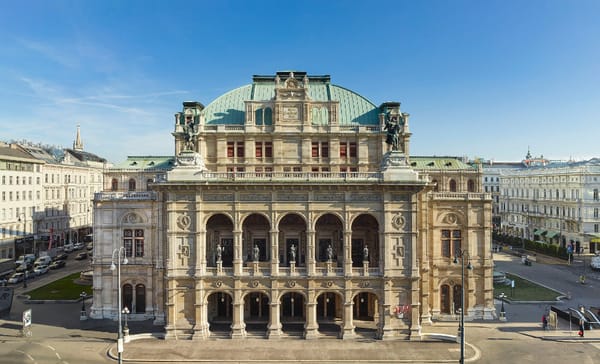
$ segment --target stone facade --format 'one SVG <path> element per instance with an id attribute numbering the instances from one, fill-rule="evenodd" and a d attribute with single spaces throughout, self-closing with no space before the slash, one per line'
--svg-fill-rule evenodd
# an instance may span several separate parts
<path id="1" fill-rule="evenodd" d="M 94 300 L 92 318 L 116 317 L 119 285 L 132 319 L 152 319 L 166 328 L 167 337 L 201 339 L 220 334 L 239 339 L 252 334 L 276 338 L 286 335 L 300 335 L 308 339 L 332 335 L 347 340 L 363 333 L 382 339 L 397 338 L 418 339 L 421 325 L 436 320 L 455 320 L 460 307 L 461 265 L 453 263 L 456 253 L 474 266 L 465 276 L 466 319 L 490 319 L 494 317 L 491 247 L 491 196 L 481 192 L 481 170 L 462 163 L 458 158 L 409 157 L 409 115 L 400 111 L 400 102 L 386 102 L 377 107 L 356 93 L 331 84 L 329 76 L 310 76 L 302 72 L 281 72 L 271 76 L 254 76 L 252 84 L 229 92 L 205 107 L 198 102 L 184 102 L 183 110 L 175 115 L 175 165 L 158 171 L 144 162 L 129 170 L 118 170 L 118 181 L 128 180 L 127 174 L 153 180 L 137 191 L 106 191 L 95 196 Z M 121 267 L 121 283 L 109 269 L 117 251 L 123 245 L 129 262 Z"/>

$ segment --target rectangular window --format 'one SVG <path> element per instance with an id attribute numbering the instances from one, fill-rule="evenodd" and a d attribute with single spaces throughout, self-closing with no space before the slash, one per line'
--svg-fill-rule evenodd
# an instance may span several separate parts
<path id="1" fill-rule="evenodd" d="M 317 142 L 312 142 L 311 153 L 312 157 L 315 158 L 319 157 L 319 143 Z"/>
<path id="2" fill-rule="evenodd" d="M 347 156 L 347 144 L 344 142 L 340 142 L 340 158 L 346 158 Z"/>
<path id="3" fill-rule="evenodd" d="M 593 192 L 593 198 L 595 201 L 599 200 L 599 196 L 598 189 L 594 189 Z"/>
<path id="4" fill-rule="evenodd" d="M 349 143 L 349 147 L 350 157 L 352 158 L 356 158 L 357 156 L 357 145 L 355 142 L 351 142 Z"/>
<path id="5" fill-rule="evenodd" d="M 329 146 L 328 142 L 322 142 L 321 145 L 321 156 L 324 158 L 329 158 Z"/>
<path id="6" fill-rule="evenodd" d="M 441 230 L 441 250 L 442 256 L 450 258 L 454 255 L 456 251 L 462 249 L 462 245 L 461 230 Z"/>
<path id="7" fill-rule="evenodd" d="M 237 156 L 238 158 L 242 158 L 245 156 L 245 152 L 244 143 L 242 142 L 237 142 Z"/>
<path id="8" fill-rule="evenodd" d="M 235 146 L 234 142 L 227 142 L 227 157 L 232 158 L 234 157 L 234 150 Z"/>
<path id="9" fill-rule="evenodd" d="M 599 224 L 594 224 L 594 232 L 597 233 L 599 232 Z"/>
<path id="10" fill-rule="evenodd" d="M 274 157 L 273 156 L 273 151 L 272 142 L 265 142 L 264 145 L 265 150 L 264 151 L 265 157 L 270 158 Z"/>
<path id="11" fill-rule="evenodd" d="M 142 229 L 136 229 L 135 232 L 135 257 L 143 257 L 144 255 L 144 230 Z"/>
<path id="12" fill-rule="evenodd" d="M 255 157 L 258 158 L 262 158 L 263 156 L 263 143 L 261 142 L 255 142 Z"/>
<path id="13" fill-rule="evenodd" d="M 123 246 L 125 250 L 125 255 L 128 257 L 132 257 L 133 243 L 133 238 L 132 240 L 133 235 L 133 231 L 130 229 L 125 229 L 124 232 L 123 236 L 124 236 L 123 242 Z"/>

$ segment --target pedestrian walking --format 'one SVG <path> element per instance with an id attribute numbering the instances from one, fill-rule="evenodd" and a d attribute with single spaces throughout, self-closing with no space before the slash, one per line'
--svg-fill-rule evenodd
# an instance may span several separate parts
<path id="1" fill-rule="evenodd" d="M 542 319 L 543 329 L 544 331 L 547 330 L 548 322 L 547 315 L 545 314 L 543 314 Z"/>
<path id="2" fill-rule="evenodd" d="M 580 337 L 584 337 L 584 335 L 585 325 L 584 327 L 585 322 L 583 318 L 582 317 L 579 321 L 579 330 L 578 334 Z"/>

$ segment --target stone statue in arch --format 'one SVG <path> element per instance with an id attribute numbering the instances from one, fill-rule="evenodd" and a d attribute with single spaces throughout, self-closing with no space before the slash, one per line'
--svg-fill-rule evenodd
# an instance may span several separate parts
<path id="1" fill-rule="evenodd" d="M 365 243 L 363 250 L 363 261 L 368 261 L 369 259 L 369 250 L 367 245 Z"/>
<path id="2" fill-rule="evenodd" d="M 255 244 L 253 248 L 253 261 L 257 262 L 258 260 L 259 262 L 260 252 L 260 248 Z"/>
<path id="3" fill-rule="evenodd" d="M 333 257 L 333 249 L 331 245 L 332 244 L 329 244 L 326 250 L 327 256 L 328 261 L 332 261 Z"/>
<path id="4" fill-rule="evenodd" d="M 217 262 L 221 262 L 222 260 L 222 255 L 223 249 L 220 243 L 217 243 L 216 250 L 216 258 Z"/>
<path id="5" fill-rule="evenodd" d="M 289 251 L 290 257 L 290 262 L 296 262 L 296 248 L 294 244 L 293 243 L 290 247 L 290 253 Z"/>

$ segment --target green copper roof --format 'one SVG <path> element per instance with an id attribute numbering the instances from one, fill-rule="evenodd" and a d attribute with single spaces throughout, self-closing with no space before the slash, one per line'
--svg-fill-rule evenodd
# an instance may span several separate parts
<path id="1" fill-rule="evenodd" d="M 165 156 L 128 156 L 125 161 L 110 168 L 113 169 L 132 169 L 137 170 L 156 169 L 169 170 L 173 168 L 175 162 L 173 157 Z"/>
<path id="2" fill-rule="evenodd" d="M 476 169 L 476 167 L 470 165 L 465 163 L 460 159 L 456 157 L 420 157 L 410 157 L 411 166 L 416 169 L 450 169 L 454 170 L 459 169 Z"/>
<path id="3" fill-rule="evenodd" d="M 312 101 L 339 101 L 339 124 L 344 125 L 379 125 L 378 115 L 380 111 L 374 104 L 362 96 L 345 88 L 330 84 L 328 77 L 318 76 L 313 78 L 309 76 L 308 95 Z M 275 98 L 275 81 L 266 77 L 257 77 L 252 84 L 240 87 L 224 94 L 213 101 L 203 111 L 206 124 L 243 124 L 245 119 L 245 108 L 244 101 L 269 101 Z"/>

